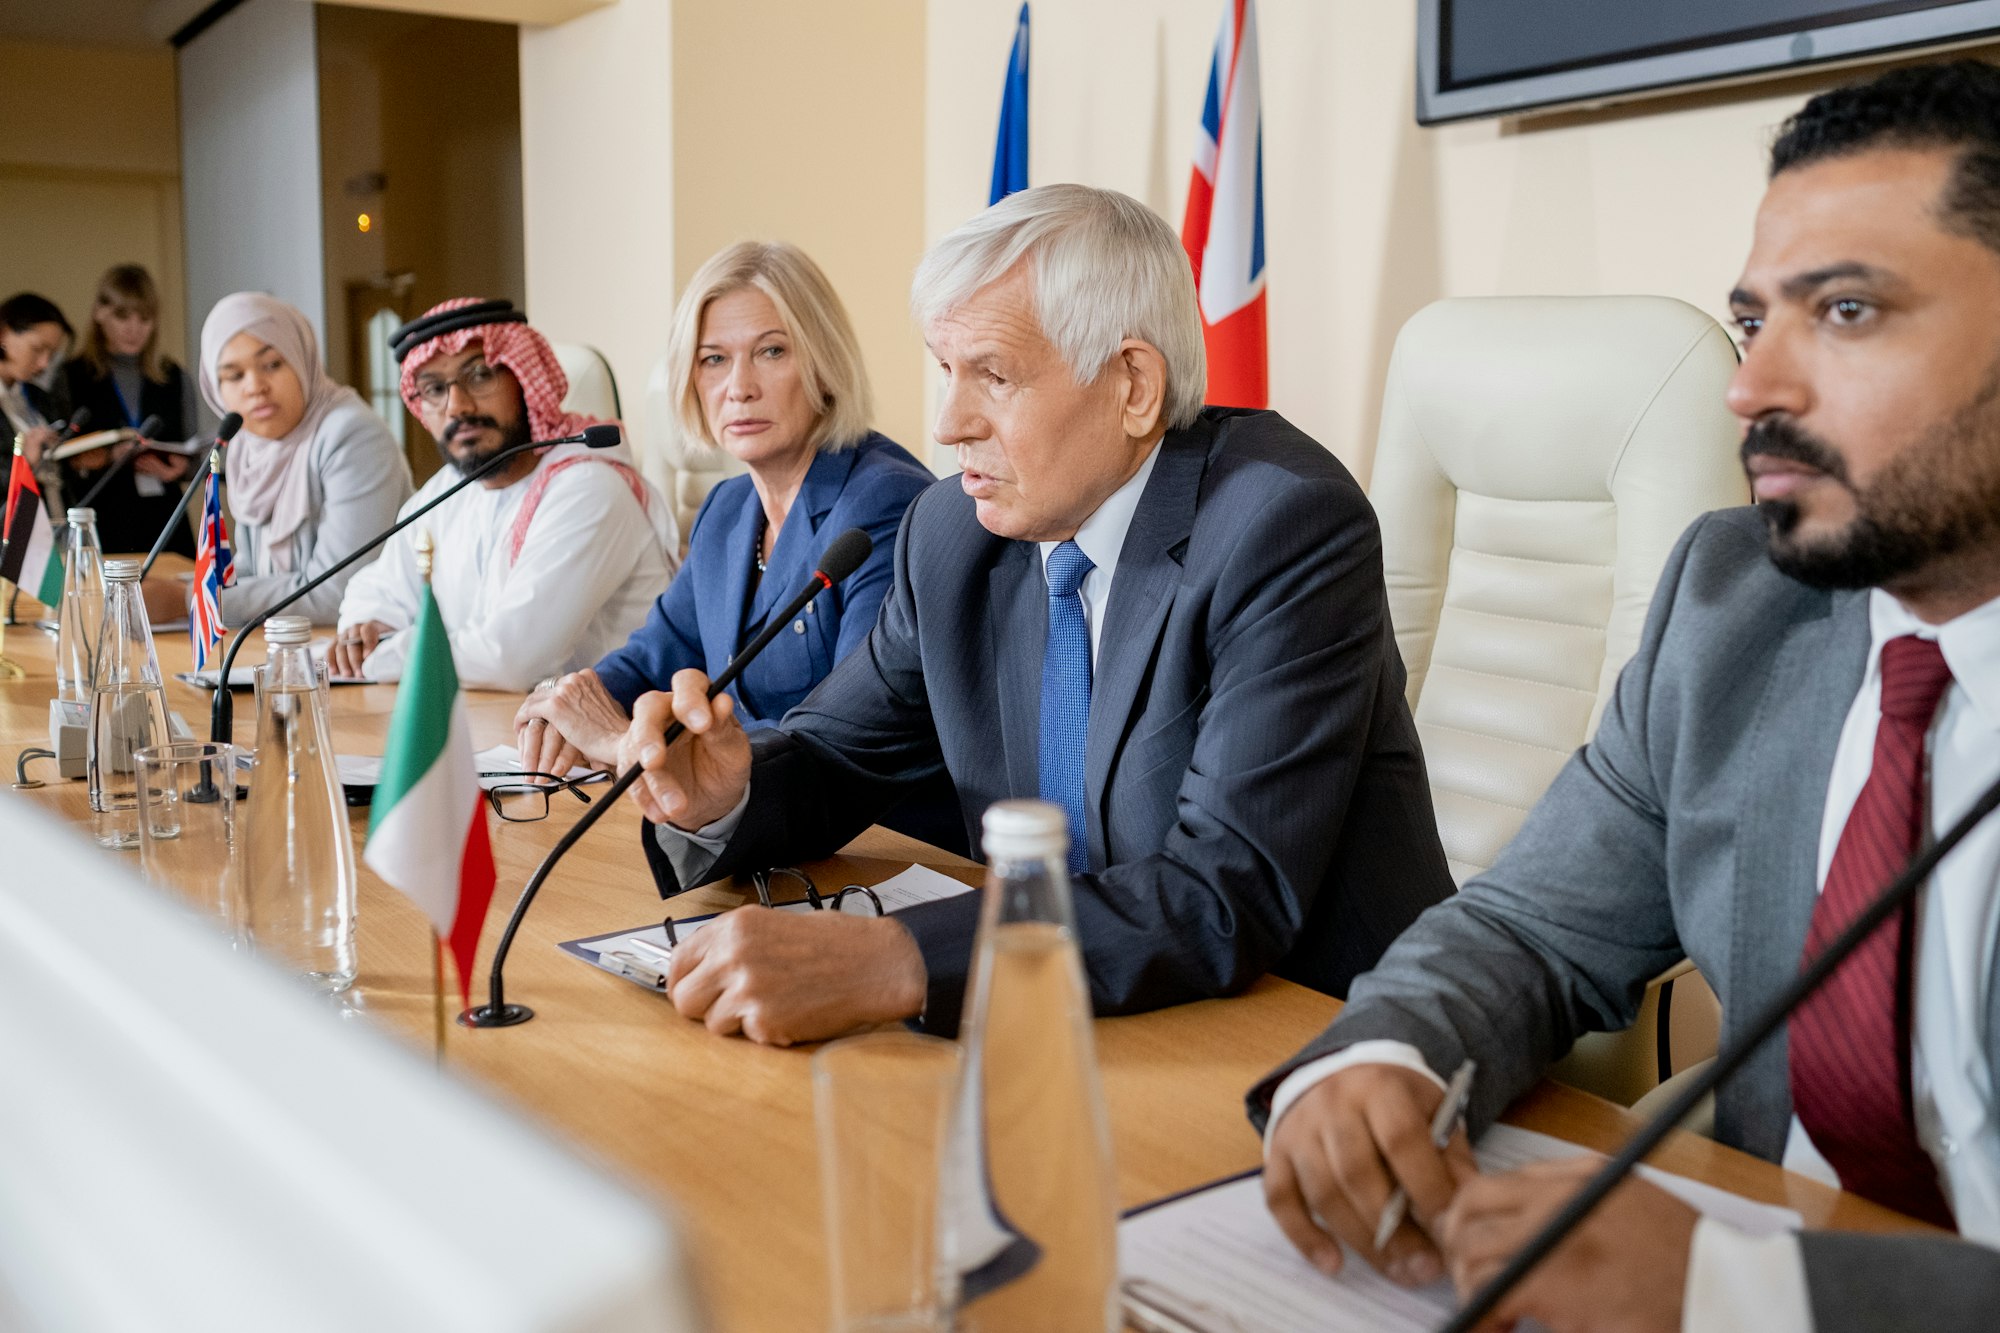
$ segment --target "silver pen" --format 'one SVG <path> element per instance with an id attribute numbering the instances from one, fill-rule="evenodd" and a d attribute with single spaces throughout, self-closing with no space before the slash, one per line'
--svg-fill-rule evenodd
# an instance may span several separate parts
<path id="1" fill-rule="evenodd" d="M 1453 1074 L 1430 1126 L 1430 1133 L 1433 1147 L 1441 1150 L 1447 1146 L 1468 1104 L 1476 1063 L 1467 1058 Z M 1409 1202 L 1406 1190 L 1399 1185 L 1387 1200 L 1379 1219 L 1374 1238 L 1374 1251 L 1379 1254 L 1405 1218 Z"/>

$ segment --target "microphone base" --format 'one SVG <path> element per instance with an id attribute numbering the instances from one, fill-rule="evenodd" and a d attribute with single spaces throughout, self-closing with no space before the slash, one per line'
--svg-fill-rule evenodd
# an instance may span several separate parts
<path id="1" fill-rule="evenodd" d="M 519 1004 L 509 1003 L 496 1008 L 490 1004 L 479 1005 L 461 1012 L 457 1019 L 458 1024 L 472 1028 L 500 1028 L 518 1025 L 532 1019 L 535 1013 L 531 1008 Z"/>

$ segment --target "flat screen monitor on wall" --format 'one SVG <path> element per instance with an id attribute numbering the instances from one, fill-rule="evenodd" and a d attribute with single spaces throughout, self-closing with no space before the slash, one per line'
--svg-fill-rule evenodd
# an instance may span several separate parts
<path id="1" fill-rule="evenodd" d="M 1423 125 L 1572 104 L 1612 101 L 1688 85 L 1741 79 L 1786 69 L 2000 36 L 2000 0 L 1677 0 L 1667 3 L 1630 0 L 1419 0 L 1417 117 Z"/>

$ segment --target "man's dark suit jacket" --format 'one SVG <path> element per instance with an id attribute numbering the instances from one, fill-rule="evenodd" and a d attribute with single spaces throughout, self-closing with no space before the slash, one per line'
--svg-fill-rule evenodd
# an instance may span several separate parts
<path id="1" fill-rule="evenodd" d="M 1269 970 L 1338 996 L 1423 909 L 1452 892 L 1387 609 L 1377 521 L 1360 487 L 1331 454 L 1274 413 L 1207 408 L 1189 428 L 1167 432 L 1117 562 L 1094 674 L 1086 755 L 1089 872 L 1074 883 L 1076 923 L 1097 1012 L 1114 1015 L 1235 992 Z M 911 784 L 948 770 L 970 834 L 992 801 L 1037 794 L 1039 703 L 1048 600 L 1037 545 L 989 534 L 955 480 L 931 487 L 909 508 L 898 542 L 893 586 L 871 635 L 778 728 L 755 733 L 748 807 L 710 876 L 825 856 L 866 828 Z M 930 975 L 926 1027 L 955 1029 L 972 955 L 978 896 L 967 895 L 898 913 L 919 944 Z M 643 841 L 664 895 L 683 889 L 650 828 Z"/>

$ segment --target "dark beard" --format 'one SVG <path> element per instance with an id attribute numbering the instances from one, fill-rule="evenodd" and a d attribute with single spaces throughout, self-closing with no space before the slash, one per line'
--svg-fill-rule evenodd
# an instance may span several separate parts
<path id="1" fill-rule="evenodd" d="M 1786 417 L 1759 420 L 1747 431 L 1740 453 L 1746 463 L 1755 454 L 1805 463 L 1851 493 L 1857 514 L 1839 533 L 1809 541 L 1799 537 L 1800 509 L 1791 499 L 1757 503 L 1767 523 L 1769 558 L 1783 574 L 1822 590 L 1887 587 L 1968 551 L 2000 546 L 2000 373 L 1995 373 L 1969 403 L 1891 461 L 1865 490 L 1852 485 L 1844 457 Z"/>
<path id="2" fill-rule="evenodd" d="M 463 475 L 470 473 L 506 449 L 530 442 L 533 437 L 526 413 L 522 412 L 511 425 L 504 426 L 491 416 L 471 415 L 454 418 L 447 424 L 445 435 L 438 443 L 446 463 Z M 501 438 L 493 445 L 477 449 L 461 458 L 456 456 L 445 446 L 464 429 L 481 427 L 497 430 Z"/>

